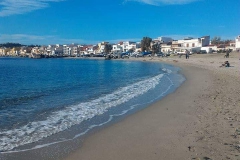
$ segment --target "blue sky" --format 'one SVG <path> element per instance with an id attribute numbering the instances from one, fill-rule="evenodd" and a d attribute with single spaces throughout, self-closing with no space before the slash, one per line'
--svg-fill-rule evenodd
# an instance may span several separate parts
<path id="1" fill-rule="evenodd" d="M 160 36 L 169 36 L 175 39 L 180 39 L 188 36 L 197 37 L 208 35 L 212 37 L 219 36 L 223 39 L 233 39 L 240 34 L 240 0 L 0 0 L 0 43 L 10 42 L 14 42 L 26 44 L 54 44 L 58 43 L 63 44 L 73 43 L 86 44 L 95 44 L 102 41 L 116 42 L 127 40 L 140 41 L 144 36 L 148 36 L 152 38 L 156 38 Z"/>

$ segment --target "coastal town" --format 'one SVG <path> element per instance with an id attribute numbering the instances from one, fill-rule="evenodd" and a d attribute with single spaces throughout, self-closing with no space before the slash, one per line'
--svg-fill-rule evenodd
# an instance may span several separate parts
<path id="1" fill-rule="evenodd" d="M 22 57 L 37 58 L 43 58 L 66 57 L 103 57 L 107 54 L 111 54 L 113 58 L 122 58 L 130 56 L 139 57 L 137 56 L 154 55 L 171 55 L 171 54 L 175 55 L 184 54 L 186 49 L 191 53 L 211 53 L 218 52 L 216 53 L 226 52 L 227 50 L 236 51 L 240 51 L 240 35 L 235 38 L 235 40 L 221 41 L 219 37 L 214 37 L 211 41 L 210 36 L 203 36 L 198 38 L 188 37 L 179 40 L 175 40 L 170 37 L 166 37 L 162 36 L 155 39 L 152 39 L 148 37 L 144 37 L 141 42 L 124 41 L 117 43 L 113 44 L 108 42 L 102 42 L 95 45 L 91 45 L 69 44 L 62 44 L 36 46 L 4 47 L 0 47 L 0 56 Z M 144 48 L 143 43 L 144 38 L 149 38 L 148 46 Z M 108 50 L 106 50 L 106 45 L 108 46 Z"/>

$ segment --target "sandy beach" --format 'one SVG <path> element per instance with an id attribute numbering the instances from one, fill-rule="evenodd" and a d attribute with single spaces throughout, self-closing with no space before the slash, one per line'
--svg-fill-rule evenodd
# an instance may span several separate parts
<path id="1" fill-rule="evenodd" d="M 228 59 L 223 58 L 224 54 L 191 55 L 189 60 L 183 56 L 180 58 L 176 56 L 167 58 L 142 58 L 137 60 L 162 62 L 173 64 L 182 68 L 182 73 L 187 79 L 182 86 L 173 93 L 164 98 L 160 101 L 128 117 L 121 121 L 92 134 L 84 139 L 82 147 L 66 158 L 66 160 L 104 160 L 108 159 L 121 160 L 131 160 L 135 159 L 140 160 L 154 160 L 205 159 L 211 159 L 220 160 L 231 159 L 235 160 L 240 159 L 240 98 L 240 68 L 239 53 L 231 53 Z M 231 67 L 227 68 L 223 67 L 218 67 L 227 60 L 230 62 Z"/>

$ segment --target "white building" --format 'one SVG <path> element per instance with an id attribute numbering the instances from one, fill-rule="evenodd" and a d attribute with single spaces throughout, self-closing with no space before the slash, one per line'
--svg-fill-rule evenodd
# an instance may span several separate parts
<path id="1" fill-rule="evenodd" d="M 0 48 L 0 56 L 4 56 L 5 54 L 5 49 L 4 48 Z"/>
<path id="2" fill-rule="evenodd" d="M 93 45 L 88 45 L 87 49 L 86 47 L 88 53 L 93 54 L 95 54 L 94 47 Z"/>
<path id="3" fill-rule="evenodd" d="M 69 45 L 70 51 L 70 56 L 77 56 L 79 54 L 79 50 L 77 45 L 73 44 L 71 45 Z"/>
<path id="4" fill-rule="evenodd" d="M 46 54 L 50 56 L 50 55 L 54 55 L 55 54 L 55 50 L 54 52 L 56 46 L 54 45 L 48 45 L 46 49 L 47 54 L 46 52 Z"/>
<path id="5" fill-rule="evenodd" d="M 170 42 L 171 43 L 167 43 L 161 44 L 161 52 L 166 53 L 168 53 L 172 51 L 172 43 Z"/>
<path id="6" fill-rule="evenodd" d="M 203 37 L 194 39 L 192 38 L 185 38 L 183 41 L 183 46 L 181 47 L 189 48 L 189 49 L 197 47 L 204 47 L 209 45 L 210 43 L 210 36 L 205 36 Z"/>
<path id="7" fill-rule="evenodd" d="M 97 53 L 95 52 L 100 53 L 96 51 L 98 50 L 94 49 L 97 47 L 94 45 L 82 45 L 84 46 L 79 46 L 78 48 L 79 52 L 78 50 L 79 53 L 77 54 L 84 55 L 95 54 Z"/>
<path id="8" fill-rule="evenodd" d="M 54 55 L 62 56 L 63 54 L 63 45 L 61 45 L 57 44 L 54 49 Z"/>
<path id="9" fill-rule="evenodd" d="M 113 44 L 112 47 L 112 52 L 114 53 L 118 52 L 117 53 L 123 52 L 123 49 L 121 45 L 119 44 Z"/>
<path id="10" fill-rule="evenodd" d="M 102 43 L 98 43 L 98 49 L 97 53 L 103 53 L 105 48 L 105 44 L 108 44 L 110 42 L 100 42 Z"/>
<path id="11" fill-rule="evenodd" d="M 31 53 L 39 54 L 39 48 L 37 47 L 33 47 L 31 51 Z"/>
<path id="12" fill-rule="evenodd" d="M 235 46 L 237 51 L 240 51 L 240 35 L 236 38 L 235 42 Z"/>
<path id="13" fill-rule="evenodd" d="M 123 52 L 126 52 L 130 50 L 131 49 L 135 50 L 137 47 L 136 42 L 127 41 L 120 43 L 120 44 L 122 48 Z"/>
<path id="14" fill-rule="evenodd" d="M 210 36 L 202 36 L 204 37 L 196 38 L 195 39 L 191 37 L 186 38 L 182 40 L 178 40 L 177 43 L 177 48 L 176 46 L 175 51 L 180 52 L 184 52 L 185 49 L 197 52 L 201 50 L 202 50 L 202 46 L 203 47 L 209 46 L 210 42 Z M 204 50 L 204 47 L 203 49 Z"/>
<path id="15" fill-rule="evenodd" d="M 230 50 L 229 49 L 233 51 L 237 50 L 236 49 L 236 42 L 234 41 L 230 41 L 228 45 L 224 48 L 226 48 L 226 50 Z"/>
<path id="16" fill-rule="evenodd" d="M 67 45 L 63 45 L 63 55 L 71 55 L 71 48 Z"/>

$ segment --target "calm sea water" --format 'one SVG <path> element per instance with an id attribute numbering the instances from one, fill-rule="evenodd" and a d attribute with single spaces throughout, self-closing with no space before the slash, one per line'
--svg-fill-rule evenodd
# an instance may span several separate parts
<path id="1" fill-rule="evenodd" d="M 124 115 L 130 112 L 136 111 L 145 107 L 175 90 L 185 80 L 182 75 L 178 74 L 179 69 L 170 65 L 155 63 L 131 61 L 113 61 L 82 59 L 36 59 L 14 58 L 0 58 L 0 152 L 19 151 L 26 146 L 35 142 L 36 146 L 27 147 L 24 149 L 29 149 L 39 147 L 43 147 L 49 145 L 43 140 L 53 135 L 66 131 L 75 126 L 81 127 L 86 121 L 91 121 L 83 126 L 80 132 L 75 133 L 64 140 L 73 139 L 85 134 L 91 129 L 97 126 L 100 126 L 109 122 L 115 117 Z M 58 143 L 56 139 L 50 143 Z M 41 144 L 36 143 L 41 141 Z"/>

